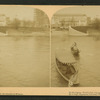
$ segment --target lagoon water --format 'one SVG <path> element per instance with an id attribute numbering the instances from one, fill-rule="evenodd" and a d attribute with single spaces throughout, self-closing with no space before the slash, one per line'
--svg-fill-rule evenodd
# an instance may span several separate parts
<path id="1" fill-rule="evenodd" d="M 68 37 L 64 32 L 64 34 L 61 32 L 58 33 L 57 31 L 57 35 L 55 32 L 51 37 L 51 70 L 50 67 L 50 41 L 49 43 L 50 38 L 48 37 L 40 36 L 42 37 L 36 36 L 38 37 L 28 36 L 30 37 L 25 36 L 3 37 L 1 35 L 0 40 L 0 87 L 49 87 L 50 81 L 49 77 L 50 78 L 51 77 L 51 85 L 53 87 L 67 87 L 68 83 L 67 81 L 66 81 L 60 76 L 55 67 L 56 66 L 55 57 L 55 53 L 57 49 L 66 48 L 64 49 L 69 49 L 73 42 L 77 42 L 77 45 L 80 50 L 80 70 L 79 74 L 80 82 L 80 87 L 99 87 L 100 85 L 100 40 L 98 37 L 80 36 L 74 36 Z M 50 70 L 51 71 L 51 75 L 50 77 Z"/>
<path id="2" fill-rule="evenodd" d="M 79 75 L 80 83 L 80 87 L 99 87 L 100 85 L 100 38 L 96 37 L 82 36 L 70 36 L 70 37 L 65 34 L 66 33 L 61 32 L 57 33 L 59 32 L 55 32 L 51 34 L 53 35 L 52 36 L 51 40 L 52 38 L 51 47 L 51 86 L 54 87 L 66 87 L 68 86 L 68 82 L 66 81 L 60 76 L 55 67 L 56 66 L 55 57 L 55 52 L 60 49 L 70 49 L 70 48 L 74 42 L 76 42 L 78 47 L 80 50 L 80 64 L 79 68 L 80 66 Z M 66 54 L 65 56 L 67 56 Z"/>
<path id="3" fill-rule="evenodd" d="M 10 37 L 0 37 L 0 87 L 48 87 L 49 85 L 49 69 L 50 65 L 49 61 L 50 59 L 49 50 L 50 50 L 49 45 L 49 37 L 37 37 L 17 36 L 13 37 L 14 36 Z"/>

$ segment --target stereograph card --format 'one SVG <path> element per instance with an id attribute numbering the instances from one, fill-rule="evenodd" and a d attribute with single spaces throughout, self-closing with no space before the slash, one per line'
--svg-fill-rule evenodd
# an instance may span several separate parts
<path id="1" fill-rule="evenodd" d="M 100 65 L 100 6 L 82 6 L 62 5 L 64 6 L 58 5 L 29 5 L 0 5 L 0 95 L 40 95 L 73 96 L 100 96 L 100 73 L 99 69 Z"/>

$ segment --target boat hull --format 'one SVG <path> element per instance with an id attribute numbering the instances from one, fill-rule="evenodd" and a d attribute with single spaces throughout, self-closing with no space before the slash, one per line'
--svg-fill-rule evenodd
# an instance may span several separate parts
<path id="1" fill-rule="evenodd" d="M 5 33 L 0 32 L 0 36 L 7 36 L 9 34 Z"/>
<path id="2" fill-rule="evenodd" d="M 88 34 L 83 32 L 78 31 L 74 29 L 70 26 L 69 27 L 69 34 L 67 35 L 72 36 L 88 36 Z"/>
<path id="3" fill-rule="evenodd" d="M 76 72 L 73 66 L 70 66 L 70 68 L 67 64 L 66 62 L 66 64 L 61 62 L 56 58 L 56 68 L 58 72 L 65 80 L 69 82 L 71 78 L 74 74 Z"/>

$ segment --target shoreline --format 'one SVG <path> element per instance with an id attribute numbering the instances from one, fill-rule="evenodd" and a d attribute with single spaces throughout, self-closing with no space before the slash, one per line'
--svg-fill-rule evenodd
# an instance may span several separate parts
<path id="1" fill-rule="evenodd" d="M 8 31 L 5 33 L 1 33 L 0 37 L 4 37 L 17 36 L 23 36 L 27 37 L 25 36 L 31 37 L 29 36 L 36 37 L 42 37 L 40 36 L 45 37 L 49 37 L 50 36 L 50 32 L 48 31 L 46 31 L 42 32 L 44 31 L 36 32 L 27 32 L 13 31 Z"/>

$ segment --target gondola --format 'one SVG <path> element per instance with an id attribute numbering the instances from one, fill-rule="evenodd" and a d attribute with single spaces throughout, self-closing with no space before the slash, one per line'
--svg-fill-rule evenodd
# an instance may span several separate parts
<path id="1" fill-rule="evenodd" d="M 77 62 L 76 61 L 71 53 L 71 52 L 72 51 L 68 52 L 65 50 L 61 50 L 61 52 L 57 52 L 56 55 L 55 59 L 56 61 L 56 68 L 58 72 L 62 77 L 64 79 L 68 82 L 68 86 L 71 87 L 73 84 L 72 78 L 73 78 L 76 72 L 75 68 L 74 67 L 74 66 Z"/>
<path id="2" fill-rule="evenodd" d="M 0 32 L 0 36 L 7 36 L 9 34 L 5 33 Z"/>
<path id="3" fill-rule="evenodd" d="M 8 34 L 8 32 L 6 28 L 2 27 L 0 27 L 0 36 L 7 36 Z"/>
<path id="4" fill-rule="evenodd" d="M 69 27 L 68 35 L 71 36 L 88 36 L 88 33 L 86 33 L 79 31 L 75 29 L 70 26 Z"/>

